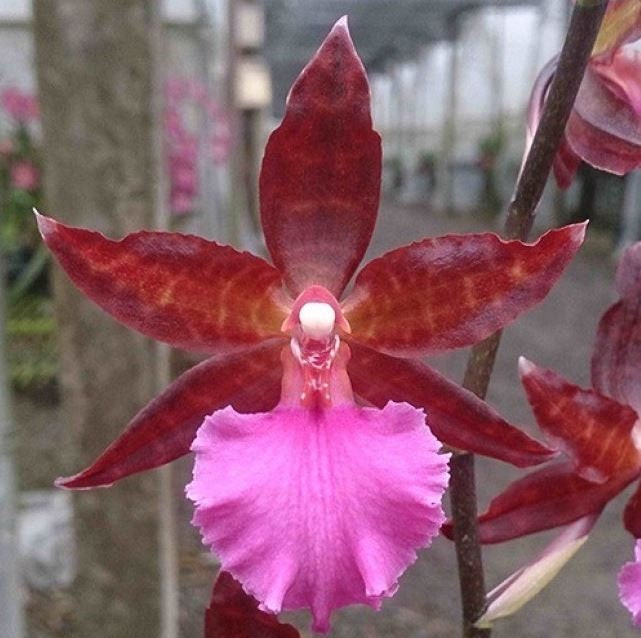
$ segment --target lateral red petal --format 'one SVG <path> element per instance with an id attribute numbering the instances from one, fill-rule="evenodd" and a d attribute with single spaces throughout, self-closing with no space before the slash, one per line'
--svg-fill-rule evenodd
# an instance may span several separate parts
<path id="1" fill-rule="evenodd" d="M 392 251 L 368 263 L 356 278 L 354 290 L 344 303 L 344 314 L 351 326 L 353 339 L 365 345 L 394 356 L 417 356 L 476 343 L 512 321 L 545 297 L 583 242 L 586 224 L 576 224 L 545 233 L 536 243 L 528 244 L 518 241 L 506 241 L 494 234 L 451 235 L 424 240 Z"/>
<path id="2" fill-rule="evenodd" d="M 165 464 L 187 453 L 198 429 L 207 415 L 229 404 L 242 413 L 270 411 L 277 403 L 280 395 L 280 382 L 282 375 L 280 345 L 260 346 L 245 352 L 210 358 L 184 373 L 136 415 L 119 438 L 114 441 L 91 466 L 76 475 L 56 480 L 56 486 L 72 489 L 84 489 L 101 486 L 107 486 L 124 477 Z"/>
<path id="3" fill-rule="evenodd" d="M 572 150 L 585 161 L 596 168 L 618 174 L 624 174 L 641 166 L 641 117 L 629 103 L 617 96 L 605 80 L 592 68 L 587 69 L 572 112 L 565 129 L 565 136 Z"/>
<path id="4" fill-rule="evenodd" d="M 599 392 L 631 406 L 639 413 L 641 412 L 641 242 L 628 247 L 621 260 L 617 272 L 617 289 L 622 299 L 609 308 L 599 322 L 592 360 L 592 384 Z"/>
<path id="5" fill-rule="evenodd" d="M 103 309 L 124 324 L 156 339 L 184 349 L 212 353 L 222 349 L 243 347 L 280 335 L 280 327 L 287 311 L 280 305 L 281 281 L 278 271 L 260 258 L 192 235 L 143 231 L 128 235 L 120 241 L 113 241 L 94 231 L 67 226 L 50 218 L 38 215 L 39 228 L 44 240 L 76 286 Z"/>
<path id="6" fill-rule="evenodd" d="M 487 511 L 479 517 L 479 532 L 481 542 L 485 544 L 502 542 L 540 531 L 553 528 L 570 523 L 586 515 L 599 513 L 611 499 L 623 489 L 634 477 L 622 477 L 603 483 L 593 483 L 582 478 L 575 473 L 571 463 L 564 462 L 551 464 L 528 475 L 511 484 L 502 494 L 492 500 Z M 452 527 L 450 523 L 443 531 L 448 537 L 452 538 Z"/>
<path id="7" fill-rule="evenodd" d="M 275 264 L 283 274 L 288 287 L 296 295 L 311 284 L 324 285 L 338 298 L 360 262 L 369 243 L 376 219 L 379 200 L 381 165 L 380 137 L 372 130 L 369 87 L 365 71 L 349 35 L 346 19 L 341 19 L 334 27 L 310 62 L 293 85 L 287 103 L 286 115 L 280 127 L 269 138 L 260 174 L 260 194 L 261 216 L 267 246 Z"/>
<path id="8" fill-rule="evenodd" d="M 639 485 L 626 504 L 623 517 L 625 529 L 629 532 L 636 538 L 641 538 L 641 485 Z"/>
<path id="9" fill-rule="evenodd" d="M 575 471 L 585 479 L 596 482 L 600 482 L 641 469 L 641 457 L 630 435 L 638 417 L 634 410 L 592 390 L 586 390 L 570 383 L 552 371 L 541 368 L 521 357 L 520 364 L 521 380 L 538 423 L 547 437 L 570 457 L 575 465 Z"/>
<path id="10" fill-rule="evenodd" d="M 299 633 L 292 625 L 280 623 L 275 615 L 269 614 L 259 610 L 257 600 L 245 593 L 241 585 L 227 572 L 221 571 L 214 585 L 210 604 L 206 611 L 205 618 L 205 638 L 301 638 Z"/>
<path id="11" fill-rule="evenodd" d="M 381 408 L 390 400 L 407 402 L 426 411 L 428 426 L 440 441 L 452 447 L 477 453 L 504 461 L 520 467 L 535 465 L 551 458 L 555 453 L 509 424 L 487 404 L 473 394 L 450 381 L 433 369 L 419 362 L 394 358 L 351 343 L 352 357 L 348 365 L 348 371 L 355 393 L 367 401 Z"/>

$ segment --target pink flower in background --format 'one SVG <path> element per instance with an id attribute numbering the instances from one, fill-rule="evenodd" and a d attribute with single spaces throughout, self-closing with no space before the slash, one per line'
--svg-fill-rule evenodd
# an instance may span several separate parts
<path id="1" fill-rule="evenodd" d="M 196 107 L 202 111 L 200 115 L 208 118 L 212 128 L 210 139 L 204 150 L 209 161 L 218 164 L 225 162 L 228 158 L 231 145 L 231 138 L 228 118 L 216 101 L 212 99 L 204 85 L 192 79 L 172 78 L 167 81 L 165 88 L 166 106 L 164 121 L 168 150 L 168 169 L 170 181 L 170 209 L 173 214 L 182 215 L 193 211 L 198 193 L 199 183 L 199 169 L 198 156 L 201 142 L 198 135 L 192 132 L 189 124 L 189 107 Z M 195 122 L 200 127 L 201 121 Z"/>
<path id="2" fill-rule="evenodd" d="M 0 103 L 4 111 L 17 122 L 21 124 L 28 124 L 37 120 L 39 116 L 39 109 L 37 99 L 33 94 L 26 92 L 14 87 L 8 87 L 0 92 Z"/>
<path id="3" fill-rule="evenodd" d="M 622 603 L 632 614 L 633 622 L 635 626 L 641 626 L 641 540 L 637 540 L 635 547 L 635 557 L 633 562 L 626 563 L 620 571 L 618 579 L 619 592 L 619 596 Z"/>
<path id="4" fill-rule="evenodd" d="M 40 173 L 37 167 L 29 161 L 17 161 L 11 168 L 10 173 L 11 184 L 13 188 L 19 189 L 27 191 L 32 191 L 38 188 L 40 181 Z"/>

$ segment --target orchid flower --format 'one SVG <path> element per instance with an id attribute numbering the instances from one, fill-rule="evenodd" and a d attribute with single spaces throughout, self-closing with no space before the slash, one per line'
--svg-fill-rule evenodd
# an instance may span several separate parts
<path id="1" fill-rule="evenodd" d="M 637 49 L 641 35 L 641 2 L 637 0 L 610 0 L 596 43 L 554 162 L 554 175 L 560 187 L 568 188 L 582 160 L 596 168 L 621 175 L 641 166 L 641 50 Z M 546 64 L 535 81 L 528 109 L 528 148 L 538 125 L 547 93 L 557 66 L 558 56 Z"/>
<path id="2" fill-rule="evenodd" d="M 566 460 L 553 462 L 516 481 L 491 502 L 486 512 L 479 517 L 479 534 L 482 543 L 498 543 L 550 528 L 567 526 L 535 560 L 511 576 L 488 595 L 488 607 L 477 626 L 488 627 L 496 620 L 513 613 L 543 589 L 585 542 L 604 507 L 630 483 L 641 476 L 641 439 L 640 435 L 641 391 L 641 249 L 641 242 L 627 248 L 617 270 L 617 291 L 622 298 L 607 310 L 600 321 L 592 361 L 592 389 L 581 389 L 552 371 L 540 368 L 522 357 L 519 363 L 522 383 L 538 423 L 551 445 L 566 453 Z M 638 564 L 625 566 L 619 581 L 623 603 L 634 613 L 641 613 L 641 581 L 634 579 L 639 569 Z M 641 538 L 641 485 L 627 504 L 624 514 L 624 526 L 637 538 Z M 446 536 L 453 538 L 453 524 L 449 522 L 442 527 Z"/>
<path id="3" fill-rule="evenodd" d="M 600 320 L 592 360 L 592 389 L 582 389 L 550 370 L 545 370 L 522 358 L 520 362 L 521 379 L 538 424 L 553 446 L 565 452 L 569 459 L 549 464 L 518 480 L 492 501 L 488 509 L 479 519 L 481 540 L 486 543 L 500 542 L 542 530 L 564 525 L 587 515 L 599 514 L 607 503 L 635 479 L 641 477 L 641 439 L 639 433 L 639 416 L 641 412 L 641 275 L 641 242 L 626 249 L 618 268 L 616 282 L 620 300 L 608 309 Z M 624 526 L 634 536 L 641 539 L 641 485 L 625 507 Z"/>
<path id="4" fill-rule="evenodd" d="M 423 355 L 469 345 L 493 333 L 544 298 L 584 240 L 584 224 L 550 231 L 533 244 L 503 240 L 491 233 L 426 239 L 392 251 L 368 263 L 345 291 L 367 248 L 376 220 L 380 186 L 381 140 L 372 128 L 367 78 L 343 20 L 338 22 L 291 89 L 284 121 L 268 140 L 260 178 L 261 220 L 273 266 L 261 258 L 195 236 L 142 231 L 115 242 L 96 232 L 67 226 L 47 217 L 37 216 L 42 236 L 76 286 L 120 322 L 173 346 L 212 355 L 180 377 L 135 417 L 124 432 L 88 469 L 56 483 L 65 488 L 103 487 L 131 474 L 158 466 L 193 450 L 195 457 L 194 479 L 186 489 L 196 508 L 194 521 L 227 570 L 269 612 L 302 607 L 312 609 L 315 630 L 326 632 L 333 609 L 358 602 L 378 608 L 383 597 L 394 594 L 399 576 L 438 531 L 443 519 L 440 500 L 447 483 L 447 455 L 438 454 L 440 442 L 523 466 L 541 463 L 556 454 L 504 421 L 494 410 L 417 359 Z"/>

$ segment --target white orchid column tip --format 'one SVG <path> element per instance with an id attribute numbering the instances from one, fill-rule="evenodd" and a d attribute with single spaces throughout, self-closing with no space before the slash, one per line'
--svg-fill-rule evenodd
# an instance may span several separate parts
<path id="1" fill-rule="evenodd" d="M 320 340 L 330 337 L 334 331 L 336 319 L 336 313 L 330 304 L 323 302 L 307 302 L 301 308 L 299 314 L 299 321 L 304 334 L 311 339 Z"/>

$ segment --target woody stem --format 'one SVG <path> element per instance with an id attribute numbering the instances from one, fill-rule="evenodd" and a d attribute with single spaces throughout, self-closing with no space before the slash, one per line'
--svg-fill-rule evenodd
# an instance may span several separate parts
<path id="1" fill-rule="evenodd" d="M 532 227 L 537 206 L 553 164 L 554 158 L 581 83 L 607 4 L 607 0 L 577 0 L 559 59 L 558 67 L 548 93 L 540 122 L 509 206 L 504 233 L 507 238 L 526 240 Z M 478 535 L 476 491 L 473 454 L 461 453 L 453 457 L 450 463 L 451 474 L 450 493 L 462 604 L 464 638 L 484 638 L 490 636 L 492 630 L 475 628 L 474 623 L 482 614 L 486 605 L 485 587 L 481 548 Z M 485 398 L 501 336 L 500 331 L 474 346 L 468 360 L 463 385 L 481 398 Z"/>

